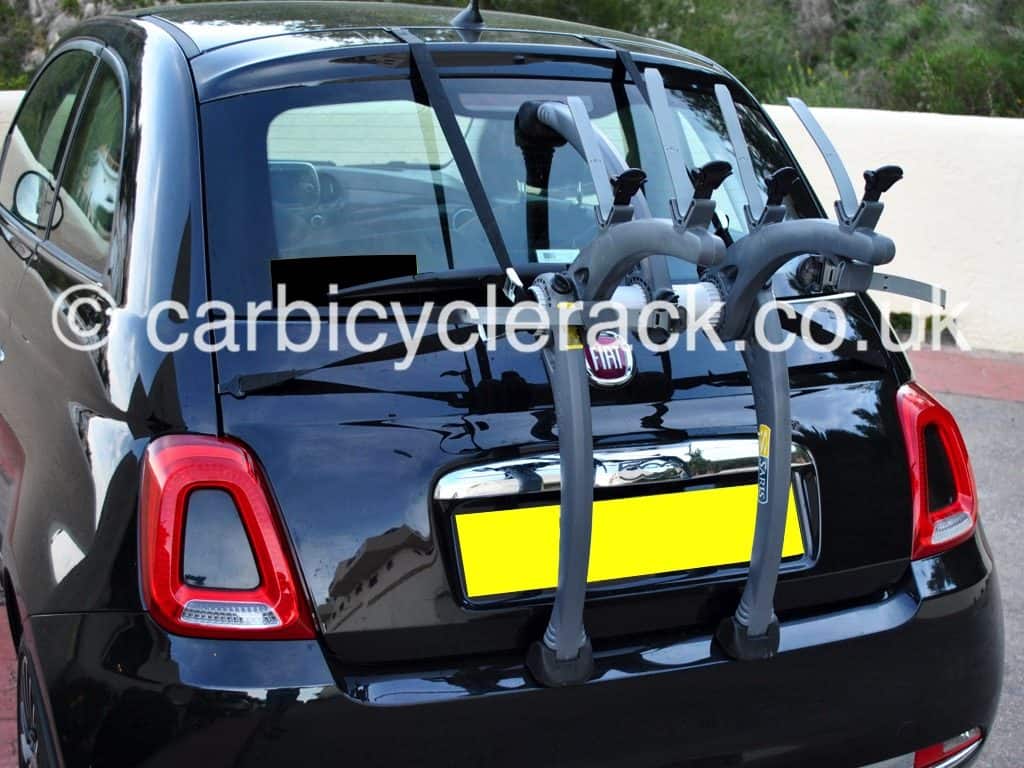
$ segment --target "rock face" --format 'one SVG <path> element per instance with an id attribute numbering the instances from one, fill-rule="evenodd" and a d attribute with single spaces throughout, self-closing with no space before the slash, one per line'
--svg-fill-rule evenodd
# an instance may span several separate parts
<path id="1" fill-rule="evenodd" d="M 145 0 L 0 0 L 14 9 L 15 14 L 26 17 L 35 33 L 29 47 L 24 51 L 22 64 L 26 70 L 34 70 L 43 60 L 48 52 L 64 34 L 83 19 L 128 8 L 155 4 Z"/>

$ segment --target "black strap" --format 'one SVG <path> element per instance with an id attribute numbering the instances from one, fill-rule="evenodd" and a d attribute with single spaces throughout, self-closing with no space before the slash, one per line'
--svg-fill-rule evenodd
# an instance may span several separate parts
<path id="1" fill-rule="evenodd" d="M 527 188 L 526 211 L 526 226 L 529 254 L 550 248 L 550 222 L 548 192 L 554 152 L 554 147 L 522 148 L 526 170 L 526 185 L 538 191 L 532 192 Z"/>
<path id="2" fill-rule="evenodd" d="M 623 127 L 626 138 L 627 156 L 627 165 L 633 168 L 641 168 L 641 161 L 639 147 L 639 139 L 629 102 L 624 86 L 627 75 L 638 89 L 646 105 L 650 108 L 650 101 L 645 79 L 630 52 L 619 47 L 607 39 L 593 36 L 584 36 L 584 39 L 592 44 L 616 52 L 618 65 L 614 79 L 621 87 L 614 87 L 617 110 L 623 123 Z M 628 140 L 631 135 L 632 141 Z"/>
<path id="3" fill-rule="evenodd" d="M 650 101 L 645 81 L 642 74 L 631 53 L 605 38 L 593 36 L 583 36 L 583 39 L 592 44 L 615 52 L 619 64 L 639 90 L 644 101 L 649 105 Z"/>
<path id="4" fill-rule="evenodd" d="M 425 42 L 407 30 L 393 27 L 390 32 L 409 46 L 412 63 L 410 70 L 414 72 L 438 120 L 471 202 L 499 265 L 510 279 L 507 284 L 507 294 L 512 301 L 519 297 L 521 285 L 515 285 L 519 280 L 477 168 Z"/>

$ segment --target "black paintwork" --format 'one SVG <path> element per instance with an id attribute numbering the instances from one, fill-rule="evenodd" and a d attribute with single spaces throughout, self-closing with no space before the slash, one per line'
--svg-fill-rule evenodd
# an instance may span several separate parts
<path id="1" fill-rule="evenodd" d="M 708 573 L 648 581 L 627 589 L 597 590 L 587 609 L 600 679 L 577 690 L 545 691 L 523 678 L 522 651 L 542 630 L 548 603 L 544 596 L 473 608 L 463 599 L 451 550 L 449 509 L 433 503 L 429 494 L 440 473 L 461 465 L 554 447 L 551 398 L 540 361 L 505 349 L 469 358 L 442 351 L 423 355 L 406 374 L 393 372 L 388 356 L 354 357 L 347 364 L 244 399 L 217 394 L 219 383 L 252 371 L 315 367 L 338 356 L 318 347 L 297 362 L 267 351 L 210 357 L 193 349 L 161 354 L 144 343 L 146 311 L 161 299 L 176 299 L 195 309 L 208 298 L 199 104 L 252 90 L 318 81 L 342 58 L 362 76 L 406 77 L 407 58 L 380 26 L 413 26 L 434 43 L 444 71 L 488 77 L 515 66 L 519 77 L 610 78 L 615 56 L 581 37 L 607 33 L 679 77 L 729 78 L 717 65 L 682 49 L 575 25 L 488 12 L 493 31 L 468 44 L 444 26 L 453 11 L 412 6 L 230 3 L 219 6 L 184 6 L 86 22 L 68 36 L 102 41 L 123 70 L 128 116 L 113 272 L 100 276 L 83 271 L 0 212 L 0 344 L 7 355 L 0 368 L 0 522 L 7 593 L 41 676 L 66 764 L 295 762 L 510 764 L 858 765 L 905 752 L 993 720 L 1001 676 L 1002 633 L 996 576 L 981 535 L 943 556 L 910 564 L 909 484 L 894 395 L 911 374 L 905 358 L 880 348 L 876 308 L 866 296 L 844 300 L 854 329 L 836 353 L 819 353 L 799 344 L 790 354 L 795 437 L 816 460 L 808 498 L 815 547 L 807 567 L 784 575 L 778 594 L 784 653 L 770 663 L 738 664 L 710 655 L 710 631 L 738 600 L 742 573 Z M 310 642 L 227 642 L 168 636 L 145 615 L 138 592 L 136 524 L 140 455 L 152 438 L 172 431 L 233 435 L 255 450 L 269 478 L 321 620 L 374 563 L 404 552 L 388 611 L 336 626 Z M 741 359 L 703 347 L 658 358 L 637 348 L 637 380 L 624 389 L 595 393 L 594 432 L 598 447 L 754 434 L 752 402 Z M 97 353 L 73 352 L 58 343 L 49 324 L 53 299 L 65 286 L 99 278 L 117 299 L 108 346 Z M 81 560 L 57 580 L 51 561 L 51 538 L 61 530 L 83 551 Z"/>
<path id="2" fill-rule="evenodd" d="M 723 766 L 774 768 L 797 766 L 859 766 L 937 742 L 978 723 L 987 728 L 993 720 L 1002 676 L 1002 620 L 998 583 L 980 535 L 952 552 L 919 563 L 886 594 L 869 603 L 782 624 L 782 654 L 770 662 L 737 663 L 711 650 L 711 636 L 667 633 L 596 648 L 596 680 L 578 689 L 544 690 L 526 678 L 520 656 L 497 656 L 362 672 L 326 659 L 317 642 L 229 642 L 167 636 L 143 613 L 54 614 L 34 620 L 31 626 L 68 764 L 125 765 L 148 759 L 147 764 L 169 765 L 198 760 L 205 766 L 281 764 L 387 766 L 409 763 L 420 765 Z"/>
<path id="3" fill-rule="evenodd" d="M 116 211 L 115 264 L 123 264 L 121 270 L 101 278 L 105 287 L 122 302 L 111 318 L 109 344 L 97 353 L 73 351 L 60 343 L 51 326 L 53 300 L 69 286 L 96 278 L 47 245 L 40 243 L 23 274 L 4 343 L 8 358 L 0 367 L 0 411 L 26 457 L 15 519 L 4 520 L 3 561 L 18 593 L 21 610 L 30 614 L 88 610 L 138 610 L 141 606 L 137 589 L 135 512 L 141 452 L 154 435 L 178 431 L 217 433 L 218 421 L 212 360 L 190 345 L 177 354 L 163 354 L 138 340 L 145 337 L 145 313 L 155 302 L 172 297 L 191 306 L 207 297 L 201 190 L 197 175 L 168 172 L 199 165 L 198 127 L 188 68 L 176 43 L 150 25 L 116 20 L 92 22 L 83 31 L 104 40 L 125 64 L 128 128 L 120 202 Z M 63 529 L 86 555 L 59 583 L 54 583 L 49 546 L 52 534 Z M 2 253 L 3 270 L 12 269 L 12 253 Z M 140 125 L 148 126 L 140 143 Z"/>
<path id="4" fill-rule="evenodd" d="M 318 47 L 317 38 L 324 33 L 342 33 L 349 30 L 378 30 L 390 27 L 432 30 L 433 34 L 423 37 L 427 41 L 463 41 L 461 34 L 449 26 L 454 14 L 453 8 L 398 3 L 358 2 L 298 2 L 283 5 L 270 2 L 188 4 L 183 6 L 142 9 L 128 13 L 139 17 L 156 17 L 167 21 L 189 39 L 188 52 L 192 55 L 242 43 L 277 37 L 276 43 L 299 47 Z M 625 33 L 566 21 L 487 10 L 487 29 L 481 30 L 480 43 L 506 42 L 520 44 L 563 36 L 570 45 L 583 36 L 604 37 L 660 51 L 672 57 L 684 57 L 710 67 L 718 67 L 710 59 L 676 45 Z M 354 36 L 335 43 L 335 47 L 358 44 L 359 40 Z M 295 39 L 281 40 L 285 36 Z"/>

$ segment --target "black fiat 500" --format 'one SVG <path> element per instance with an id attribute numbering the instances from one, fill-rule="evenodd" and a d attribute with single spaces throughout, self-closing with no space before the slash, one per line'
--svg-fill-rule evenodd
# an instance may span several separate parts
<path id="1" fill-rule="evenodd" d="M 961 766 L 976 759 L 996 715 L 1004 656 L 999 588 L 964 442 L 949 412 L 919 385 L 866 289 L 874 267 L 892 258 L 878 198 L 900 175 L 891 166 L 869 173 L 861 202 L 845 187 L 833 225 L 766 111 L 724 68 L 691 50 L 608 30 L 512 14 L 374 3 L 235 3 L 166 7 L 90 20 L 70 31 L 39 70 L 4 141 L 0 180 L 0 519 L 3 590 L 18 661 L 18 749 L 22 765 L 206 765 Z M 508 327 L 521 306 L 612 296 L 633 303 L 625 330 L 569 337 L 564 351 L 524 346 L 544 335 Z M 783 352 L 742 344 L 767 296 L 779 303 L 757 317 L 794 342 Z M 698 321 L 727 337 L 720 345 L 706 332 L 669 347 L 665 332 Z M 777 248 L 770 267 L 753 274 L 754 248 Z"/>

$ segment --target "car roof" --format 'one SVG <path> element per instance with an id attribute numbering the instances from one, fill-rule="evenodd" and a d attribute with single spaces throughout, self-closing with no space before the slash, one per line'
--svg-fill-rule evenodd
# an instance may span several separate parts
<path id="1" fill-rule="evenodd" d="M 386 35 L 385 29 L 396 27 L 437 31 L 436 35 L 422 35 L 429 42 L 458 41 L 458 31 L 449 24 L 461 8 L 385 2 L 307 1 L 280 2 L 259 0 L 244 2 L 193 3 L 129 11 L 122 14 L 156 21 L 173 32 L 191 58 L 218 49 L 273 37 L 289 36 L 288 53 L 293 54 L 304 39 L 309 39 L 312 47 L 314 38 L 330 31 L 357 30 Z M 485 25 L 480 42 L 573 45 L 594 47 L 598 38 L 638 52 L 680 60 L 691 66 L 723 72 L 712 60 L 679 46 L 635 35 L 572 22 L 484 9 L 483 14 Z M 366 36 L 351 35 L 350 45 L 366 44 Z"/>

